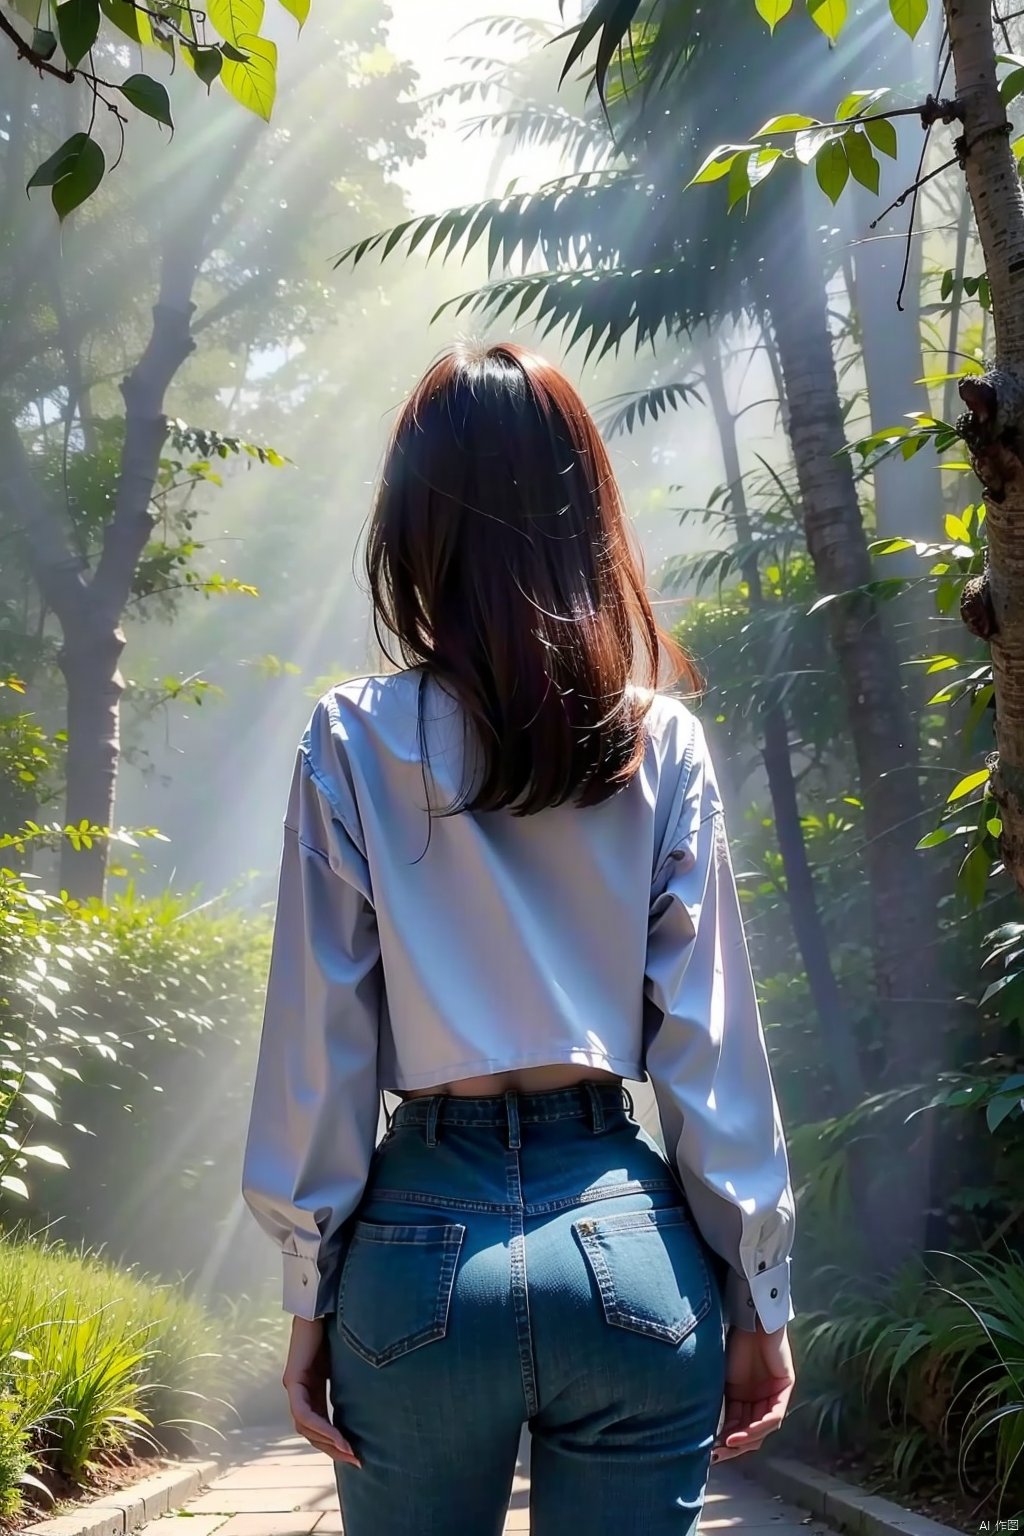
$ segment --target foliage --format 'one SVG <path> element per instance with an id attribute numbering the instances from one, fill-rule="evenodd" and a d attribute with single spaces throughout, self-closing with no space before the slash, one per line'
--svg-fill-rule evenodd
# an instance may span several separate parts
<path id="1" fill-rule="evenodd" d="M 251 1306 L 237 1305 L 220 1321 L 173 1286 L 154 1282 L 140 1272 L 117 1267 L 89 1250 L 74 1250 L 59 1242 L 6 1234 L 0 1248 L 0 1507 L 15 1513 L 28 1457 L 38 1474 L 55 1473 L 82 1481 L 99 1459 L 182 1446 L 199 1423 L 224 1422 L 228 1398 L 253 1378 L 251 1337 L 262 1326 Z"/>
<path id="2" fill-rule="evenodd" d="M 66 0 L 44 14 L 40 0 L 1 0 L 0 26 L 20 58 L 52 79 L 73 87 L 81 82 L 92 98 L 92 124 L 101 105 L 115 121 L 123 145 L 126 103 L 137 113 L 173 130 L 169 89 L 150 72 L 133 72 L 114 83 L 106 78 L 111 65 L 123 67 L 125 38 L 143 50 L 166 55 L 171 71 L 179 58 L 209 90 L 216 80 L 241 106 L 268 120 L 276 93 L 277 45 L 262 33 L 265 0 L 211 0 L 204 10 L 181 0 L 153 0 L 147 5 L 130 0 Z M 50 187 L 53 205 L 61 221 L 96 192 L 107 170 L 107 156 L 91 125 L 88 132 L 75 132 L 33 171 L 27 188 Z M 310 0 L 279 0 L 301 27 L 310 12 Z"/>
<path id="3" fill-rule="evenodd" d="M 1024 1270 L 1016 1260 L 982 1254 L 962 1256 L 933 1255 L 926 1270 L 915 1264 L 887 1281 L 865 1287 L 837 1269 L 821 1272 L 817 1285 L 828 1306 L 804 1314 L 794 1327 L 806 1374 L 801 1401 L 792 1421 L 794 1432 L 811 1417 L 817 1432 L 834 1436 L 843 1425 L 869 1444 L 887 1444 L 895 1477 L 905 1484 L 955 1465 L 966 1489 L 987 1499 L 1019 1501 L 1024 1494 L 1024 1413 L 1021 1372 L 1024 1367 Z"/>

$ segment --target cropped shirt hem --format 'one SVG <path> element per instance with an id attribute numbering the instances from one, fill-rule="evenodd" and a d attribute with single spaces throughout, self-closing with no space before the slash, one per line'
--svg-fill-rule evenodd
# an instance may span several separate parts
<path id="1" fill-rule="evenodd" d="M 393 1093 L 476 1077 L 543 1066 L 588 1066 L 613 1072 L 630 1080 L 641 1082 L 646 1078 L 646 1070 L 634 1060 L 609 1056 L 602 1051 L 573 1048 L 559 1056 L 549 1051 L 518 1058 L 493 1058 L 468 1061 L 419 1073 L 402 1073 L 399 1080 L 381 1084 L 383 1091 Z"/>

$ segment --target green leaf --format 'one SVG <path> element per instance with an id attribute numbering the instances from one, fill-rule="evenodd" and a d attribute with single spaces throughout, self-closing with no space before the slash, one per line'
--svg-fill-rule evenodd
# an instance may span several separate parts
<path id="1" fill-rule="evenodd" d="M 999 1127 L 1019 1106 L 1021 1102 L 1020 1095 L 1015 1096 L 997 1096 L 990 1100 L 986 1108 L 986 1122 L 990 1132 L 995 1132 Z"/>
<path id="2" fill-rule="evenodd" d="M 874 154 L 871 145 L 862 130 L 851 130 L 844 137 L 843 142 L 846 152 L 850 171 L 858 183 L 877 195 L 880 187 L 880 165 Z"/>
<path id="3" fill-rule="evenodd" d="M 56 22 L 61 44 L 69 66 L 74 69 L 94 44 L 98 35 L 100 20 L 99 0 L 67 0 L 56 7 Z"/>
<path id="4" fill-rule="evenodd" d="M 17 1194 L 26 1199 L 29 1197 L 29 1191 L 23 1180 L 13 1175 L 8 1174 L 0 1175 L 0 1188 L 10 1191 Z"/>
<path id="5" fill-rule="evenodd" d="M 914 541 L 899 536 L 879 541 L 872 542 L 869 546 L 869 553 L 879 556 L 897 553 L 916 547 Z"/>
<path id="6" fill-rule="evenodd" d="M 57 1119 L 56 1112 L 51 1101 L 40 1094 L 32 1092 L 22 1092 L 20 1098 L 27 1102 L 39 1113 L 54 1121 Z"/>
<path id="7" fill-rule="evenodd" d="M 760 146 L 752 144 L 743 145 L 723 145 L 712 151 L 687 186 L 710 183 L 729 175 L 737 156 L 747 156 Z"/>
<path id="8" fill-rule="evenodd" d="M 747 198 L 751 190 L 751 183 L 749 171 L 751 156 L 737 155 L 732 162 L 727 182 L 728 206 L 730 210 L 738 203 Z"/>
<path id="9" fill-rule="evenodd" d="M 987 783 L 989 776 L 989 771 L 987 767 L 969 774 L 961 779 L 947 797 L 947 803 L 952 803 L 957 800 L 962 799 Z"/>
<path id="10" fill-rule="evenodd" d="M 33 50 L 43 61 L 50 61 L 57 48 L 57 36 L 49 29 L 36 27 L 33 34 L 32 45 Z"/>
<path id="11" fill-rule="evenodd" d="M 999 92 L 1004 105 L 1010 105 L 1024 90 L 1024 68 L 1016 68 L 1003 78 L 999 85 Z"/>
<path id="12" fill-rule="evenodd" d="M 758 13 L 767 24 L 771 32 L 774 32 L 775 26 L 791 11 L 793 0 L 755 0 L 755 7 Z"/>
<path id="13" fill-rule="evenodd" d="M 830 140 L 818 153 L 815 160 L 815 168 L 818 184 L 833 204 L 837 202 L 848 181 L 850 170 L 850 164 L 844 139 L 837 139 Z"/>
<path id="14" fill-rule="evenodd" d="M 983 900 L 991 866 L 991 858 L 981 845 L 977 845 L 968 853 L 958 873 L 957 882 L 958 887 L 967 897 L 972 906 L 978 906 Z"/>
<path id="15" fill-rule="evenodd" d="M 770 118 L 753 137 L 758 138 L 777 133 L 792 132 L 816 126 L 819 120 L 799 114 L 781 114 Z"/>
<path id="16" fill-rule="evenodd" d="M 34 1157 L 54 1166 L 68 1167 L 67 1161 L 63 1153 L 57 1149 L 44 1145 L 25 1145 L 20 1149 L 24 1155 Z"/>
<path id="17" fill-rule="evenodd" d="M 105 158 L 99 145 L 85 133 L 77 133 L 70 138 L 36 170 L 27 185 L 27 190 L 40 186 L 51 186 L 53 205 L 61 220 L 88 198 L 100 184 L 105 170 Z"/>
<path id="18" fill-rule="evenodd" d="M 913 39 L 917 34 L 926 19 L 928 10 L 928 0 L 890 0 L 890 8 L 893 19 L 898 26 Z"/>
<path id="19" fill-rule="evenodd" d="M 231 95 L 245 107 L 265 120 L 269 120 L 276 93 L 277 48 L 273 42 L 253 34 L 243 34 L 237 41 L 249 56 L 243 64 L 225 58 L 221 73 L 222 82 Z"/>
<path id="20" fill-rule="evenodd" d="M 209 87 L 220 76 L 224 63 L 224 56 L 217 47 L 195 48 L 187 45 L 183 50 L 183 56 L 198 78 Z"/>
<path id="21" fill-rule="evenodd" d="M 836 128 L 817 126 L 797 133 L 794 143 L 794 153 L 801 164 L 808 165 L 817 157 L 823 147 L 842 135 Z"/>
<path id="22" fill-rule="evenodd" d="M 149 16 L 146 11 L 139 9 L 128 0 L 99 0 L 103 12 L 119 30 L 134 41 L 144 45 L 151 45 L 154 41 L 152 27 Z"/>
<path id="23" fill-rule="evenodd" d="M 884 88 L 869 90 L 856 90 L 847 95 L 840 104 L 835 113 L 836 121 L 845 121 L 862 115 L 868 107 L 874 105 L 887 93 Z"/>
<path id="24" fill-rule="evenodd" d="M 845 23 L 847 16 L 847 0 L 807 0 L 808 12 L 815 23 L 825 34 L 831 43 L 835 43 Z"/>
<path id="25" fill-rule="evenodd" d="M 864 123 L 864 130 L 871 142 L 878 151 L 894 159 L 898 158 L 898 140 L 896 130 L 892 122 L 886 119 L 879 119 Z"/>
<path id="26" fill-rule="evenodd" d="M 940 845 L 949 840 L 952 834 L 946 828 L 938 828 L 927 834 L 915 844 L 916 849 L 920 850 Z"/>
<path id="27" fill-rule="evenodd" d="M 259 33 L 263 21 L 265 6 L 264 0 L 207 0 L 206 11 L 208 18 L 222 38 L 239 46 L 242 35 L 255 35 Z"/>
<path id="28" fill-rule="evenodd" d="M 300 30 L 308 18 L 311 0 L 279 0 L 282 5 L 298 22 Z M 791 4 L 793 0 L 788 0 L 787 7 Z"/>
<path id="29" fill-rule="evenodd" d="M 167 91 L 163 84 L 144 74 L 136 74 L 123 81 L 119 88 L 121 92 L 136 109 L 160 123 L 173 129 L 169 99 Z"/>

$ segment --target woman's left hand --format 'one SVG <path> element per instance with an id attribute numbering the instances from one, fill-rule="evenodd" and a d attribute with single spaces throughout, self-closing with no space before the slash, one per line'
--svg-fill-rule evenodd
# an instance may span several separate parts
<path id="1" fill-rule="evenodd" d="M 335 1460 L 356 1466 L 361 1465 L 350 1444 L 328 1418 L 327 1384 L 329 1377 L 329 1349 L 323 1319 L 309 1320 L 294 1316 L 287 1359 L 282 1379 L 295 1429 L 317 1449 Z"/>

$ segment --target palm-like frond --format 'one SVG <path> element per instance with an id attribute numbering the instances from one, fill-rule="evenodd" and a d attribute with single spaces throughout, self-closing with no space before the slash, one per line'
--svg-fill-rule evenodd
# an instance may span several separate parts
<path id="1" fill-rule="evenodd" d="M 641 390 L 626 392 L 613 396 L 599 405 L 596 412 L 598 423 L 603 433 L 608 437 L 631 433 L 636 426 L 644 426 L 648 420 L 654 422 L 670 410 L 676 410 L 693 401 L 703 404 L 697 379 L 650 386 Z"/>
<path id="2" fill-rule="evenodd" d="M 594 165 L 607 161 L 615 151 L 614 143 L 603 120 L 590 120 L 558 107 L 551 108 L 528 103 L 472 119 L 465 126 L 465 138 L 487 133 L 506 138 L 513 148 L 555 147 L 579 171 L 589 159 Z"/>
<path id="3" fill-rule="evenodd" d="M 553 41 L 559 34 L 559 27 L 541 18 L 527 18 L 498 14 L 475 18 L 458 31 L 463 32 L 468 30 L 481 31 L 486 36 L 499 36 L 507 39 L 517 46 L 529 49 Z"/>
<path id="4" fill-rule="evenodd" d="M 646 344 L 655 349 L 659 341 L 688 334 L 706 314 L 708 272 L 698 263 L 684 262 L 642 269 L 614 267 L 564 271 L 552 270 L 499 280 L 446 301 L 435 313 L 434 319 L 446 312 L 479 314 L 490 321 L 510 315 L 513 323 L 529 319 L 544 337 L 559 330 L 568 349 L 586 342 L 585 361 L 619 349 L 628 336 L 634 349 Z"/>

